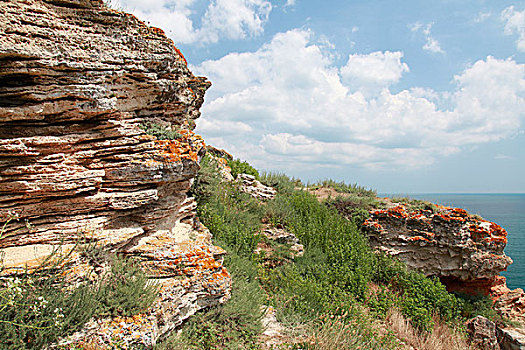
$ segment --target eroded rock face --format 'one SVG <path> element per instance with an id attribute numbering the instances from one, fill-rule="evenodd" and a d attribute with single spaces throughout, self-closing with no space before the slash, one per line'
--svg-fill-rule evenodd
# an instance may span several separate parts
<path id="1" fill-rule="evenodd" d="M 522 288 L 517 288 L 499 297 L 495 304 L 496 310 L 506 318 L 520 322 L 524 326 L 522 331 L 525 335 L 525 293 Z"/>
<path id="2" fill-rule="evenodd" d="M 449 290 L 499 296 L 507 292 L 503 277 L 498 274 L 513 262 L 504 254 L 503 250 L 507 242 L 506 231 L 498 225 L 469 214 L 464 209 L 440 207 L 434 210 L 408 210 L 404 205 L 398 205 L 388 209 L 371 211 L 371 216 L 363 225 L 372 246 L 398 258 L 410 267 L 426 274 L 440 277 Z"/>
<path id="3" fill-rule="evenodd" d="M 192 132 L 206 90 L 210 85 L 205 78 L 193 76 L 183 56 L 161 30 L 150 28 L 132 16 L 106 8 L 100 0 L 0 0 L 0 222 L 5 222 L 14 212 L 20 219 L 9 224 L 0 243 L 0 248 L 6 252 L 4 263 L 9 273 L 35 265 L 58 244 L 70 247 L 81 237 L 106 245 L 108 249 L 134 255 L 139 259 L 152 277 L 161 281 L 163 286 L 158 304 L 147 314 L 140 318 L 151 336 L 143 336 L 146 345 L 152 344 L 165 331 L 173 328 L 200 308 L 228 299 L 231 281 L 221 262 L 222 249 L 212 246 L 209 232 L 195 218 L 196 202 L 186 194 L 198 169 L 198 160 L 205 150 L 204 141 Z M 180 134 L 173 140 L 160 140 L 143 130 L 153 124 Z M 98 327 L 92 327 L 91 336 L 105 337 Z"/>

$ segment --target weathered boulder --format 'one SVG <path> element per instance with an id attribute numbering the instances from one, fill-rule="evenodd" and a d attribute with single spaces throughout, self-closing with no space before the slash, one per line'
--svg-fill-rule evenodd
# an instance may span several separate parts
<path id="1" fill-rule="evenodd" d="M 525 334 L 522 329 L 520 330 L 508 328 L 497 328 L 497 333 L 499 344 L 502 350 L 525 350 Z"/>
<path id="2" fill-rule="evenodd" d="M 486 318 L 482 316 L 477 316 L 466 323 L 467 330 L 470 339 L 472 343 L 477 349 L 484 350 L 501 350 L 496 335 L 496 325 L 492 322 Z"/>
<path id="3" fill-rule="evenodd" d="M 19 219 L 10 222 L 4 231 L 0 246 L 4 254 L 5 273 L 15 273 L 27 266 L 34 266 L 57 245 L 72 246 L 81 238 L 97 242 L 110 250 L 136 256 L 150 275 L 162 284 L 158 302 L 149 312 L 130 323 L 119 320 L 100 320 L 92 324 L 87 336 L 97 337 L 106 345 L 111 336 L 128 343 L 132 334 L 141 334 L 139 342 L 149 347 L 160 336 L 203 307 L 223 302 L 229 297 L 231 280 L 221 262 L 224 251 L 212 245 L 209 231 L 195 219 L 196 202 L 187 193 L 199 167 L 198 160 L 205 150 L 204 141 L 192 132 L 206 90 L 210 85 L 205 78 L 193 76 L 183 56 L 161 30 L 149 27 L 131 15 L 107 8 L 101 0 L 0 0 L 0 222 L 4 222 L 15 213 Z M 123 328 L 132 323 L 129 330 L 115 331 L 112 327 Z M 161 136 L 162 132 L 171 135 L 170 140 Z"/>
<path id="4" fill-rule="evenodd" d="M 286 230 L 282 227 L 273 227 L 268 225 L 262 230 L 262 234 L 267 238 L 272 241 L 289 246 L 293 257 L 301 257 L 304 253 L 304 246 L 300 242 L 298 238 L 292 233 Z"/>
<path id="5" fill-rule="evenodd" d="M 433 210 L 416 209 L 412 211 L 402 204 L 387 209 L 370 211 L 371 217 L 364 222 L 363 227 L 373 247 L 388 254 L 395 256 L 410 268 L 415 269 L 429 276 L 438 276 L 449 290 L 470 293 L 480 293 L 497 297 L 509 291 L 504 282 L 504 278 L 498 274 L 513 262 L 503 251 L 507 241 L 507 232 L 498 225 L 469 214 L 464 209 L 439 207 Z"/>
<path id="6" fill-rule="evenodd" d="M 241 190 L 249 194 L 253 197 L 260 200 L 266 200 L 273 199 L 277 193 L 275 189 L 269 186 L 264 185 L 259 181 L 252 175 L 246 174 L 239 174 L 236 179 L 241 185 Z"/>

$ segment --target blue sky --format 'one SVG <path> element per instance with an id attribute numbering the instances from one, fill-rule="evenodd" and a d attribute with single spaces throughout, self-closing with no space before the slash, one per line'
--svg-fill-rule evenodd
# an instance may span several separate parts
<path id="1" fill-rule="evenodd" d="M 525 1 L 379 1 L 227 0 L 114 0 L 113 4 L 166 31 L 185 55 L 194 74 L 207 76 L 214 84 L 207 93 L 197 129 L 209 144 L 223 148 L 261 169 L 284 172 L 307 181 L 329 178 L 360 184 L 388 193 L 449 192 L 525 192 Z"/>

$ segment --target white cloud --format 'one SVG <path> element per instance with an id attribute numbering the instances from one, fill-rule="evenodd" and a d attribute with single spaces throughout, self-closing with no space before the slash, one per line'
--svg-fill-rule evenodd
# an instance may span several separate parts
<path id="1" fill-rule="evenodd" d="M 197 4 L 195 0 L 112 0 L 112 5 L 117 8 L 121 8 L 134 14 L 141 19 L 165 30 L 167 34 L 178 43 L 214 43 L 224 39 L 242 39 L 249 36 L 256 36 L 262 34 L 272 8 L 271 2 L 267 0 L 212 0 L 203 15 L 199 15 L 194 11 Z M 195 29 L 192 17 L 200 17 L 201 26 Z"/>
<path id="2" fill-rule="evenodd" d="M 403 56 L 403 52 L 392 52 L 388 51 L 384 52 L 377 51 L 369 54 L 359 55 L 361 54 L 351 54 L 348 59 L 347 64 L 340 69 L 343 82 L 350 86 L 354 86 L 362 91 L 376 91 L 388 86 L 399 81 L 403 73 L 409 71 L 408 65 L 400 61 Z"/>
<path id="3" fill-rule="evenodd" d="M 515 10 L 514 6 L 509 6 L 502 11 L 501 16 L 504 21 L 505 21 L 504 34 L 509 35 L 518 35 L 518 39 L 516 41 L 517 49 L 522 52 L 525 52 L 525 10 L 521 11 Z"/>
<path id="4" fill-rule="evenodd" d="M 417 22 L 409 26 L 410 30 L 414 33 L 420 32 L 424 35 L 425 41 L 423 48 L 424 50 L 429 51 L 433 53 L 437 53 L 444 54 L 445 52 L 441 47 L 439 41 L 431 36 L 431 30 L 433 23 L 429 23 L 424 26 L 421 22 Z"/>
<path id="5" fill-rule="evenodd" d="M 306 30 L 293 30 L 277 35 L 268 43 L 255 52 L 233 53 L 215 61 L 211 60 L 192 68 L 196 74 L 208 76 L 214 84 L 207 95 L 198 129 L 208 141 L 264 168 L 284 170 L 296 167 L 355 165 L 372 168 L 388 167 L 395 168 L 417 167 L 432 164 L 435 160 L 479 144 L 515 136 L 522 128 L 525 111 L 525 66 L 511 59 L 501 60 L 491 57 L 478 61 L 453 78 L 457 88 L 450 92 L 437 92 L 430 89 L 415 88 L 394 93 L 389 90 L 389 85 L 397 82 L 408 69 L 401 52 L 376 52 L 366 55 L 350 55 L 347 63 L 341 68 L 332 60 L 328 49 L 313 40 L 313 33 Z M 363 93 L 363 83 L 382 87 L 372 92 Z"/>
<path id="6" fill-rule="evenodd" d="M 229 135 L 229 136 L 252 132 L 253 130 L 249 125 L 243 122 L 239 121 L 220 120 L 208 119 L 202 119 L 202 120 L 199 126 L 199 130 L 204 133 L 212 137 Z"/>
<path id="7" fill-rule="evenodd" d="M 262 33 L 264 24 L 268 19 L 272 6 L 269 1 L 261 0 L 214 0 L 209 6 L 202 20 L 202 27 L 200 31 L 202 39 L 206 42 L 218 42 L 221 35 L 231 39 L 240 39 L 250 35 L 254 36 Z"/>

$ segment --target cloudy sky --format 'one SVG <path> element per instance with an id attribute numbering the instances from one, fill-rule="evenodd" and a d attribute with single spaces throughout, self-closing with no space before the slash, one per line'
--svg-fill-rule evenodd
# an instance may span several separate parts
<path id="1" fill-rule="evenodd" d="M 209 144 L 222 148 L 264 170 L 284 172 L 307 181 L 330 178 L 372 187 L 380 192 L 399 193 L 435 192 L 525 192 L 525 1 L 486 0 L 382 1 L 337 0 L 333 1 L 289 0 L 113 0 L 113 4 L 166 31 L 185 55 L 193 72 L 208 77 L 214 85 L 207 93 L 197 131 L 203 135 Z"/>

